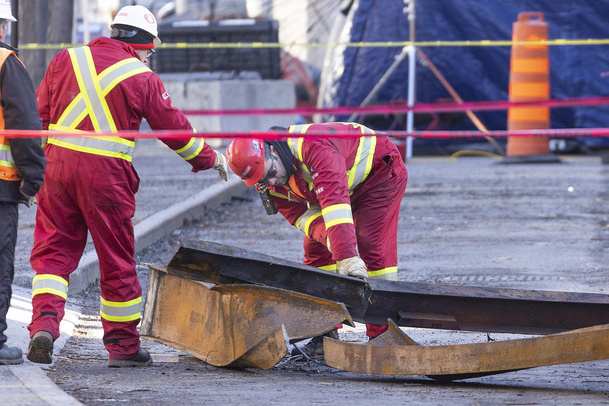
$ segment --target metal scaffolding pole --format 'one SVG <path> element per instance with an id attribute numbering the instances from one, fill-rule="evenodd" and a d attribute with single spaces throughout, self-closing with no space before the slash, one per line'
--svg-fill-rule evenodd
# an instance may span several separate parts
<path id="1" fill-rule="evenodd" d="M 416 96 L 416 78 L 415 74 L 416 62 L 416 48 L 413 44 L 409 49 L 408 87 L 407 106 L 413 108 Z M 404 11 L 408 14 L 409 27 L 410 31 L 409 40 L 414 43 L 415 39 L 415 0 L 404 0 L 406 7 Z M 406 154 L 405 159 L 411 159 L 413 155 L 413 138 L 409 135 L 406 140 Z M 410 109 L 407 114 L 407 124 L 406 129 L 408 135 L 413 133 L 414 113 Z"/>

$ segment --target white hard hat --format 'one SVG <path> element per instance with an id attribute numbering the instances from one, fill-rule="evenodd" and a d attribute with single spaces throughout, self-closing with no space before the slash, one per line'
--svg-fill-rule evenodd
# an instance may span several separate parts
<path id="1" fill-rule="evenodd" d="M 152 13 L 145 7 L 140 5 L 135 5 L 133 6 L 126 6 L 120 9 L 116 15 L 111 25 L 112 28 L 116 24 L 131 26 L 142 30 L 148 33 L 154 37 L 153 43 L 157 47 L 161 42 L 158 36 L 157 24 L 156 19 Z"/>
<path id="2" fill-rule="evenodd" d="M 13 17 L 12 13 L 10 0 L 0 0 L 0 19 L 7 20 L 12 22 L 16 22 L 17 21 L 15 17 Z"/>

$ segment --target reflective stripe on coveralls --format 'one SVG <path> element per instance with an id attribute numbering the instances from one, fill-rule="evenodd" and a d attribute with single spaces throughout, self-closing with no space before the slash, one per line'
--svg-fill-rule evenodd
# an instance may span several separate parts
<path id="1" fill-rule="evenodd" d="M 363 182 L 368 176 L 371 170 L 376 146 L 376 137 L 372 136 L 360 137 L 360 141 L 353 166 L 347 170 L 349 192 L 352 193 L 354 188 Z M 303 161 L 302 144 L 305 138 L 302 137 L 298 138 L 288 138 L 287 142 L 293 155 L 301 162 Z M 289 127 L 289 133 L 299 133 L 304 134 L 311 124 L 297 125 Z M 374 131 L 364 126 L 354 125 L 355 128 L 359 128 L 362 134 L 374 134 Z M 308 168 L 304 167 L 307 177 L 305 177 L 303 171 L 303 177 L 308 183 L 311 178 Z M 312 185 L 309 189 L 312 190 Z"/>
<path id="2" fill-rule="evenodd" d="M 297 219 L 296 223 L 296 227 L 304 233 L 307 237 L 311 237 L 309 233 L 309 228 L 312 222 L 317 218 L 322 215 L 321 207 L 316 205 L 311 207 Z"/>
<path id="3" fill-rule="evenodd" d="M 104 97 L 122 81 L 139 73 L 151 72 L 149 68 L 136 58 L 130 58 L 116 63 L 97 75 L 91 52 L 89 47 L 81 47 L 68 50 L 80 91 L 62 114 L 57 123 L 50 124 L 48 129 L 62 131 L 74 131 L 79 124 L 88 116 L 96 132 L 117 132 L 117 128 L 106 101 Z M 118 137 L 94 137 L 72 138 L 61 140 L 50 137 L 47 142 L 62 147 L 86 153 L 123 159 L 131 162 L 135 143 L 134 141 Z"/>
<path id="4" fill-rule="evenodd" d="M 68 289 L 68 281 L 61 277 L 56 275 L 50 274 L 39 274 L 34 276 L 32 284 L 32 297 L 33 297 L 39 294 L 50 294 L 58 296 L 65 300 L 67 299 Z"/>
<path id="5" fill-rule="evenodd" d="M 338 273 L 338 264 L 336 263 L 328 265 L 324 266 L 322 266 L 316 267 L 319 269 L 331 272 Z"/>
<path id="6" fill-rule="evenodd" d="M 384 279 L 388 280 L 397 281 L 398 266 L 393 266 L 395 267 L 388 267 L 383 269 L 371 271 L 372 270 L 368 270 L 369 275 L 372 277 L 376 277 L 379 279 Z"/>
<path id="7" fill-rule="evenodd" d="M 327 229 L 339 224 L 353 224 L 352 212 L 350 204 L 337 204 L 326 207 L 321 210 L 322 215 Z"/>
<path id="8" fill-rule="evenodd" d="M 365 136 L 360 138 L 360 141 L 353 166 L 347 170 L 348 185 L 351 195 L 356 187 L 366 180 L 371 172 L 377 139 L 375 136 Z M 351 208 L 349 204 L 339 204 L 332 206 L 326 207 L 322 212 L 327 229 L 333 225 L 345 223 L 353 223 Z M 319 216 L 313 206 L 297 220 L 297 227 L 308 236 L 308 228 L 312 221 Z M 370 276 L 381 279 L 392 280 L 397 280 L 398 266 L 393 266 L 377 270 L 369 270 Z M 305 138 L 301 137 L 293 139 L 291 138 L 287 140 L 289 146 L 293 154 L 302 162 L 303 158 L 302 145 Z M 289 132 L 295 134 L 305 134 L 311 124 L 305 124 L 303 125 L 295 125 L 289 127 Z M 364 134 L 375 134 L 375 131 L 361 125 L 349 123 L 353 128 L 358 129 Z M 307 180 L 304 176 L 304 170 L 307 170 L 306 166 L 302 165 L 303 179 Z M 279 197 L 284 197 L 283 195 L 275 194 Z M 329 267 L 337 268 L 335 264 Z M 325 267 L 320 267 L 320 269 L 325 269 Z M 307 173 L 310 179 L 310 173 Z"/>
<path id="9" fill-rule="evenodd" d="M 350 192 L 365 180 L 370 172 L 372 165 L 376 143 L 376 137 L 361 137 L 354 163 L 351 169 L 347 170 L 348 181 L 348 185 Z M 321 211 L 327 229 L 335 225 L 348 223 L 353 224 L 351 206 L 346 203 L 326 207 Z M 292 152 L 301 163 L 303 159 L 302 145 L 304 138 L 302 137 L 297 139 L 289 138 L 287 141 Z M 303 231 L 308 237 L 308 224 L 315 219 L 310 217 L 314 214 L 309 212 L 311 208 L 297 221 L 297 227 Z M 304 125 L 297 125 L 289 127 L 289 133 L 296 133 L 305 134 L 310 125 L 309 123 Z M 303 179 L 310 183 L 310 189 L 312 189 L 312 182 L 307 179 L 312 179 L 307 167 L 302 163 L 302 169 Z M 374 134 L 374 131 L 362 126 L 354 125 L 364 134 Z"/>
<path id="10" fill-rule="evenodd" d="M 105 99 L 108 93 L 124 80 L 140 73 L 152 71 L 136 58 L 129 58 L 118 62 L 106 69 L 99 75 L 97 75 L 89 47 L 82 47 L 68 50 L 75 72 L 81 93 L 75 97 L 63 113 L 57 123 L 49 125 L 49 129 L 60 131 L 76 131 L 76 128 L 88 115 L 96 131 L 117 132 L 116 126 Z M 61 140 L 54 138 L 49 138 L 48 143 L 86 153 L 123 159 L 131 162 L 135 143 L 134 141 L 118 137 L 98 137 L 88 136 L 83 138 L 72 138 Z M 187 162 L 197 156 L 204 147 L 205 143 L 202 138 L 192 138 L 187 145 L 176 151 Z"/>
<path id="11" fill-rule="evenodd" d="M 203 138 L 191 138 L 187 145 L 182 148 L 174 151 L 177 153 L 185 160 L 187 161 L 197 156 L 201 151 L 204 147 L 205 144 Z"/>
<path id="12" fill-rule="evenodd" d="M 142 296 L 125 302 L 119 302 L 109 301 L 101 298 L 100 313 L 101 317 L 109 321 L 122 322 L 137 320 L 141 317 L 141 308 Z"/>

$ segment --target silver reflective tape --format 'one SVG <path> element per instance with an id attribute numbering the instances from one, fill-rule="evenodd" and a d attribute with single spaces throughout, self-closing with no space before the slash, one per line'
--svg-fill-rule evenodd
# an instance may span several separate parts
<path id="1" fill-rule="evenodd" d="M 112 131 L 112 127 L 106 116 L 101 94 L 98 93 L 96 84 L 99 84 L 96 73 L 92 71 L 93 67 L 90 67 L 87 60 L 88 47 L 72 48 L 74 53 L 85 89 L 84 90 L 90 102 L 90 107 L 93 111 L 94 116 L 98 123 L 100 131 Z"/>

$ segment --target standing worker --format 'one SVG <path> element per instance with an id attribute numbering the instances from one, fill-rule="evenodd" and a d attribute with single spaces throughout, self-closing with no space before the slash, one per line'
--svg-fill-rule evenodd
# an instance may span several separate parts
<path id="1" fill-rule="evenodd" d="M 360 278 L 370 277 L 397 281 L 397 230 L 400 205 L 407 183 L 407 171 L 397 147 L 385 136 L 375 135 L 374 131 L 356 123 L 327 123 L 291 126 L 287 129 L 275 126 L 271 129 L 286 131 L 297 136 L 286 141 L 264 141 L 257 139 L 236 139 L 226 148 L 229 168 L 249 185 L 258 187 L 269 214 L 278 211 L 292 224 L 304 233 L 304 264 Z M 311 359 L 323 359 L 323 335 L 314 338 L 302 349 Z M 373 338 L 385 331 L 388 327 L 368 324 L 366 336 Z M 306 138 L 309 133 L 328 135 L 324 138 Z M 358 134 L 360 137 L 335 137 L 341 134 Z M 338 338 L 337 330 L 332 330 L 327 336 Z M 264 198 L 268 190 L 269 199 Z"/>
<path id="2" fill-rule="evenodd" d="M 131 162 L 135 142 L 131 136 L 118 135 L 111 138 L 90 136 L 49 138 L 44 150 L 48 161 L 45 183 L 39 195 L 33 247 L 30 262 L 36 273 L 33 283 L 33 314 L 29 329 L 31 338 L 27 358 L 35 363 L 52 363 L 53 342 L 60 336 L 59 325 L 63 317 L 70 275 L 77 267 L 85 247 L 89 230 L 99 258 L 101 297 L 100 314 L 104 332 L 103 341 L 109 354 L 108 367 L 145 366 L 152 364 L 150 354 L 141 348 L 137 328 L 141 315 L 141 289 L 135 269 L 133 216 L 135 211 L 135 197 L 140 181 Z M 38 108 L 44 129 L 59 131 L 138 131 L 143 117 L 154 130 L 194 130 L 186 117 L 173 106 L 160 78 L 144 64 L 158 43 L 156 19 L 144 6 L 124 6 L 118 12 L 112 24 L 111 38 L 97 38 L 84 47 L 63 50 L 52 60 L 37 92 Z M 214 168 L 225 181 L 228 175 L 224 156 L 207 145 L 201 137 L 183 140 L 162 140 L 191 165 L 194 172 Z"/>
<path id="3" fill-rule="evenodd" d="M 14 278 L 14 263 L 18 224 L 18 203 L 24 203 L 29 206 L 35 200 L 35 196 L 42 184 L 46 161 L 41 145 L 41 138 L 6 138 L 0 134 L 0 364 L 18 364 L 23 362 L 22 351 L 19 347 L 6 346 L 7 313 L 9 309 L 12 292 L 11 286 Z M 4 43 L 9 24 L 17 20 L 12 16 L 10 1 L 0 0 L 0 129 L 41 130 L 41 125 L 37 110 L 33 84 L 25 66 L 16 55 L 17 51 Z"/>

